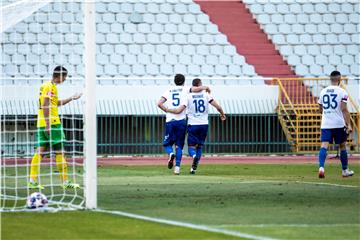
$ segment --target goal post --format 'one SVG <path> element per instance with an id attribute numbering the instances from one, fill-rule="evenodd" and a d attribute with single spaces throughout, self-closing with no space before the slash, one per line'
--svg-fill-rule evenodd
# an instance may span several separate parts
<path id="1" fill-rule="evenodd" d="M 83 58 L 85 73 L 85 148 L 84 169 L 85 173 L 84 177 L 86 208 L 92 209 L 97 208 L 97 162 L 96 139 L 97 141 L 96 132 L 96 74 L 96 60 L 95 56 L 96 52 L 95 31 L 96 31 L 95 18 L 95 1 L 83 0 L 84 26 L 84 40 L 85 45 Z"/>

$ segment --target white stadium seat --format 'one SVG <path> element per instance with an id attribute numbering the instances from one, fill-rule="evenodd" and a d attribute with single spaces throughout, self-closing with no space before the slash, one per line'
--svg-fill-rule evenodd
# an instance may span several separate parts
<path id="1" fill-rule="evenodd" d="M 295 55 L 291 55 L 287 58 L 287 62 L 292 65 L 297 65 L 301 63 L 300 58 L 299 56 Z"/>
<path id="2" fill-rule="evenodd" d="M 291 13 L 295 14 L 302 13 L 302 9 L 300 4 L 294 3 L 292 4 L 290 4 L 289 9 Z"/>
<path id="3" fill-rule="evenodd" d="M 326 55 L 328 56 L 333 54 L 333 50 L 334 51 L 332 46 L 328 45 L 322 45 L 321 47 L 320 45 L 321 53 L 322 54 Z"/>
<path id="4" fill-rule="evenodd" d="M 328 58 L 324 55 L 318 55 L 318 53 L 315 57 L 315 63 L 319 65 L 324 65 L 328 64 Z"/>
<path id="5" fill-rule="evenodd" d="M 284 22 L 290 24 L 292 24 L 297 23 L 297 19 L 295 14 L 285 14 L 284 17 Z"/>
<path id="6" fill-rule="evenodd" d="M 338 55 L 336 55 L 333 54 L 329 56 L 329 63 L 333 65 L 338 65 L 340 63 L 341 59 Z"/>
<path id="7" fill-rule="evenodd" d="M 210 64 L 215 65 L 219 63 L 219 60 L 217 56 L 215 55 L 209 55 L 207 56 L 206 57 L 206 64 Z"/>
<path id="8" fill-rule="evenodd" d="M 160 70 L 161 74 L 166 75 L 173 75 L 174 73 L 173 66 L 169 64 L 161 64 L 160 66 Z"/>
<path id="9" fill-rule="evenodd" d="M 305 65 L 310 66 L 314 64 L 315 63 L 314 58 L 313 56 L 309 55 L 303 55 L 301 59 L 302 64 Z"/>
<path id="10" fill-rule="evenodd" d="M 309 71 L 310 69 L 310 74 L 315 76 L 319 76 L 322 75 L 322 67 L 319 65 L 314 64 L 310 66 Z"/>
<path id="11" fill-rule="evenodd" d="M 171 55 L 167 54 L 165 57 L 165 62 L 169 64 L 174 64 L 178 63 L 178 60 L 177 55 Z"/>

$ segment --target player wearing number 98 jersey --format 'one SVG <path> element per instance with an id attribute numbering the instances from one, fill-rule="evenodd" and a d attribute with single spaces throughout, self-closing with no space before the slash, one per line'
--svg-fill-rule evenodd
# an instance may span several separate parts
<path id="1" fill-rule="evenodd" d="M 184 111 L 187 107 L 188 125 L 188 148 L 189 154 L 193 159 L 192 167 L 190 171 L 191 174 L 195 174 L 202 154 L 202 148 L 206 139 L 208 130 L 208 118 L 209 106 L 210 104 L 216 108 L 220 114 L 221 119 L 223 122 L 226 118 L 225 114 L 222 108 L 213 98 L 209 93 L 203 91 L 196 93 L 192 92 L 187 94 L 187 101 L 183 102 L 179 108 L 175 109 L 168 109 L 167 111 L 171 113 L 178 113 Z M 198 79 L 194 79 L 192 83 L 193 87 L 198 87 L 202 85 L 201 79 L 196 78 Z"/>
<path id="2" fill-rule="evenodd" d="M 209 91 L 211 90 L 206 86 L 194 87 L 184 87 L 185 79 L 184 75 L 180 74 L 176 74 L 174 81 L 175 85 L 163 93 L 158 103 L 158 107 L 164 111 L 167 112 L 166 117 L 165 134 L 164 138 L 163 143 L 165 150 L 169 157 L 168 164 L 168 168 L 172 169 L 174 160 L 176 157 L 176 165 L 174 171 L 175 174 L 179 174 L 180 164 L 182 156 L 182 150 L 184 145 L 186 132 L 186 112 L 182 111 L 177 113 L 170 113 L 165 110 L 170 109 L 174 109 L 180 106 L 186 99 L 188 92 L 199 92 L 204 90 Z M 173 148 L 174 143 L 176 150 L 174 155 Z"/>
<path id="3" fill-rule="evenodd" d="M 348 169 L 348 158 L 346 148 L 347 135 L 352 132 L 352 129 L 350 119 L 350 114 L 347 108 L 348 95 L 346 91 L 339 86 L 341 79 L 341 74 L 337 71 L 333 71 L 330 75 L 331 85 L 323 89 L 320 94 L 318 102 L 320 106 L 320 111 L 322 112 L 321 131 L 321 147 L 319 153 L 319 178 L 325 178 L 324 167 L 329 144 L 334 143 L 340 145 L 340 158 L 342 166 L 342 173 L 343 177 L 353 176 L 354 172 Z"/>

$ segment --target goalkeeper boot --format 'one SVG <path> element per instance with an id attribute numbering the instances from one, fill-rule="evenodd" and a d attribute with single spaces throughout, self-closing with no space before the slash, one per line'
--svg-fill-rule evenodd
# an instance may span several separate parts
<path id="1" fill-rule="evenodd" d="M 175 166 L 174 171 L 174 175 L 180 175 L 180 167 L 179 166 Z"/>
<path id="2" fill-rule="evenodd" d="M 354 171 L 347 169 L 343 170 L 342 171 L 342 176 L 345 177 L 349 177 L 354 175 Z"/>
<path id="3" fill-rule="evenodd" d="M 28 184 L 28 188 L 31 189 L 38 189 L 42 190 L 45 188 L 43 186 L 36 182 L 29 182 Z"/>
<path id="4" fill-rule="evenodd" d="M 70 181 L 65 181 L 63 185 L 63 187 L 65 190 L 68 189 L 75 189 L 80 188 L 80 185 L 72 182 Z"/>
<path id="5" fill-rule="evenodd" d="M 193 161 L 192 166 L 190 170 L 190 174 L 195 174 L 198 166 L 199 160 L 199 159 L 195 154 L 193 157 Z"/>
<path id="6" fill-rule="evenodd" d="M 168 169 L 172 169 L 174 164 L 175 154 L 173 153 L 171 153 L 169 157 L 168 164 Z"/>
<path id="7" fill-rule="evenodd" d="M 320 167 L 319 170 L 319 175 L 318 173 L 319 178 L 325 178 L 325 174 L 324 173 L 325 171 L 323 167 Z"/>

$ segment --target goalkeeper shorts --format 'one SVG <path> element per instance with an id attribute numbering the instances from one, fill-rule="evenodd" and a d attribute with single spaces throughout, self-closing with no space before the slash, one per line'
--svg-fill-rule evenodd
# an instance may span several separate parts
<path id="1" fill-rule="evenodd" d="M 37 129 L 37 147 L 53 146 L 61 149 L 56 149 L 58 150 L 62 149 L 65 141 L 65 136 L 62 125 L 60 124 L 56 124 L 58 125 L 51 125 L 50 131 L 50 135 L 45 131 L 45 127 L 41 127 Z"/>

